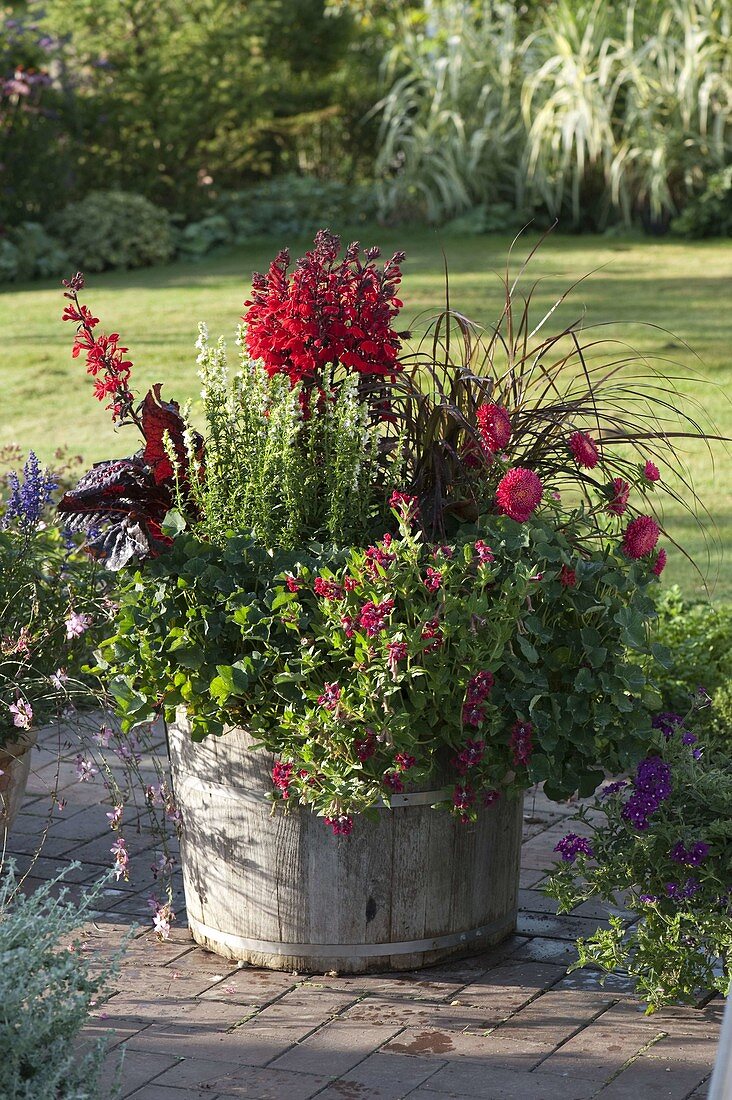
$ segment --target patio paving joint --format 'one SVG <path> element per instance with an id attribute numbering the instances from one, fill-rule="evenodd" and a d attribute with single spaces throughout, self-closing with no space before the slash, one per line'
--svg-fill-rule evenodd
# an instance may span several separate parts
<path id="1" fill-rule="evenodd" d="M 598 1096 L 614 1081 L 625 1071 L 630 1067 L 644 1054 L 650 1050 L 663 1039 L 667 1037 L 669 1033 L 661 1031 L 659 1033 L 647 1041 L 636 1053 L 632 1055 L 613 1073 L 606 1079 L 592 1095 L 591 1100 Z M 698 1082 L 687 1096 L 688 1097 L 700 1087 Z"/>

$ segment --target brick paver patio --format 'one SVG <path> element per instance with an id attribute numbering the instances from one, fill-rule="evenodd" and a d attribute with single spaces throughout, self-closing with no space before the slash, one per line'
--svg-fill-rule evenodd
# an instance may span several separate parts
<path id="1" fill-rule="evenodd" d="M 526 799 L 521 908 L 516 936 L 490 952 L 424 971 L 359 977 L 309 976 L 239 967 L 194 945 L 186 930 L 181 885 L 177 884 L 178 917 L 169 942 L 160 944 L 148 930 L 154 847 L 150 837 L 127 826 L 124 833 L 132 856 L 132 881 L 109 886 L 83 938 L 96 959 L 110 954 L 139 920 L 110 999 L 98 1006 L 88 1034 L 113 1033 L 107 1073 L 111 1082 L 123 1046 L 123 1096 L 143 1100 L 242 1100 L 369 1100 L 480 1098 L 489 1100 L 700 1100 L 712 1070 L 723 1006 L 720 998 L 647 1016 L 622 979 L 612 978 L 602 987 L 594 971 L 566 973 L 576 936 L 592 931 L 606 914 L 586 905 L 561 918 L 538 888 L 568 812 L 532 793 Z M 67 803 L 49 827 L 42 854 L 26 880 L 29 887 L 77 859 L 82 865 L 68 876 L 79 885 L 93 881 L 109 863 L 112 840 L 98 783 L 78 783 L 72 762 L 77 748 L 67 743 L 58 784 Z M 34 753 L 34 769 L 24 810 L 10 838 L 9 850 L 24 868 L 48 822 L 49 790 L 54 784 L 58 735 L 51 730 Z"/>

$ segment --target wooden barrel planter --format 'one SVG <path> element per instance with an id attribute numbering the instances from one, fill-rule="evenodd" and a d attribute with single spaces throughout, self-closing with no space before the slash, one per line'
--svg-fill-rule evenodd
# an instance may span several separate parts
<path id="1" fill-rule="evenodd" d="M 298 806 L 273 814 L 264 794 L 271 790 L 272 756 L 249 750 L 250 739 L 241 729 L 194 744 L 182 713 L 168 731 L 174 791 L 183 822 L 181 854 L 188 921 L 195 941 L 228 958 L 269 968 L 314 973 L 356 973 L 427 966 L 450 957 L 478 953 L 507 937 L 515 929 L 522 820 L 522 799 L 502 798 L 481 812 L 477 823 L 463 825 L 447 813 L 430 809 L 439 792 L 418 792 L 396 796 L 375 822 L 357 818 L 350 837 L 334 837 L 321 818 Z"/>
<path id="2" fill-rule="evenodd" d="M 36 741 L 36 731 L 30 731 L 16 737 L 0 746 L 0 807 L 0 843 L 4 843 L 7 835 L 22 805 L 31 765 L 31 751 Z"/>

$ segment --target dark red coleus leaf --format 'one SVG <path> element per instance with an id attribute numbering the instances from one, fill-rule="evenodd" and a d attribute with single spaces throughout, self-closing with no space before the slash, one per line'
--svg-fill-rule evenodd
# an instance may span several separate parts
<path id="1" fill-rule="evenodd" d="M 156 383 L 144 398 L 141 408 L 141 421 L 145 444 L 143 459 L 151 468 L 156 484 L 173 478 L 174 472 L 172 463 L 165 449 L 164 436 L 167 430 L 175 454 L 181 479 L 185 479 L 188 464 L 183 435 L 185 426 L 177 401 L 163 402 L 160 397 L 161 383 Z"/>
<path id="2" fill-rule="evenodd" d="M 98 463 L 80 479 L 76 487 L 65 494 L 57 507 L 68 529 L 83 532 L 87 537 L 86 550 L 104 563 L 108 569 L 119 570 L 133 558 L 142 559 L 156 556 L 171 544 L 171 539 L 161 533 L 161 522 L 174 503 L 170 484 L 156 484 L 152 468 L 146 464 L 140 454 L 129 458 Z"/>

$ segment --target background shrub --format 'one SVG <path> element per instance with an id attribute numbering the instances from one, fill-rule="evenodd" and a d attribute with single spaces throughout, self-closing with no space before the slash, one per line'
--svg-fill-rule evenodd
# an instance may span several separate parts
<path id="1" fill-rule="evenodd" d="M 290 174 L 253 186 L 245 190 L 225 193 L 214 200 L 213 207 L 231 226 L 234 239 L 237 243 L 243 243 L 252 238 L 264 236 L 303 236 L 313 234 L 325 224 L 332 228 L 354 226 L 374 218 L 377 210 L 376 194 L 373 186 L 366 183 L 350 185 L 344 182 Z"/>
<path id="2" fill-rule="evenodd" d="M 167 262 L 174 253 L 173 236 L 167 213 L 156 207 L 142 196 L 120 191 L 95 191 L 80 202 L 69 205 L 52 221 L 52 227 L 68 249 L 72 266 L 87 271 L 101 271 L 108 268 L 133 268 Z"/>
<path id="3" fill-rule="evenodd" d="M 680 216 L 673 221 L 672 226 L 675 233 L 687 238 L 694 239 L 718 236 L 725 237 L 732 236 L 732 164 L 725 169 L 710 176 L 704 191 L 689 203 Z"/>
<path id="4" fill-rule="evenodd" d="M 0 239 L 0 283 L 12 282 L 16 277 L 18 272 L 20 259 L 18 250 L 15 244 L 7 238 Z"/>
<path id="5" fill-rule="evenodd" d="M 18 251 L 18 279 L 47 278 L 64 274 L 69 266 L 69 256 L 58 240 L 51 236 L 42 225 L 36 222 L 25 222 L 12 230 L 10 236 Z"/>

